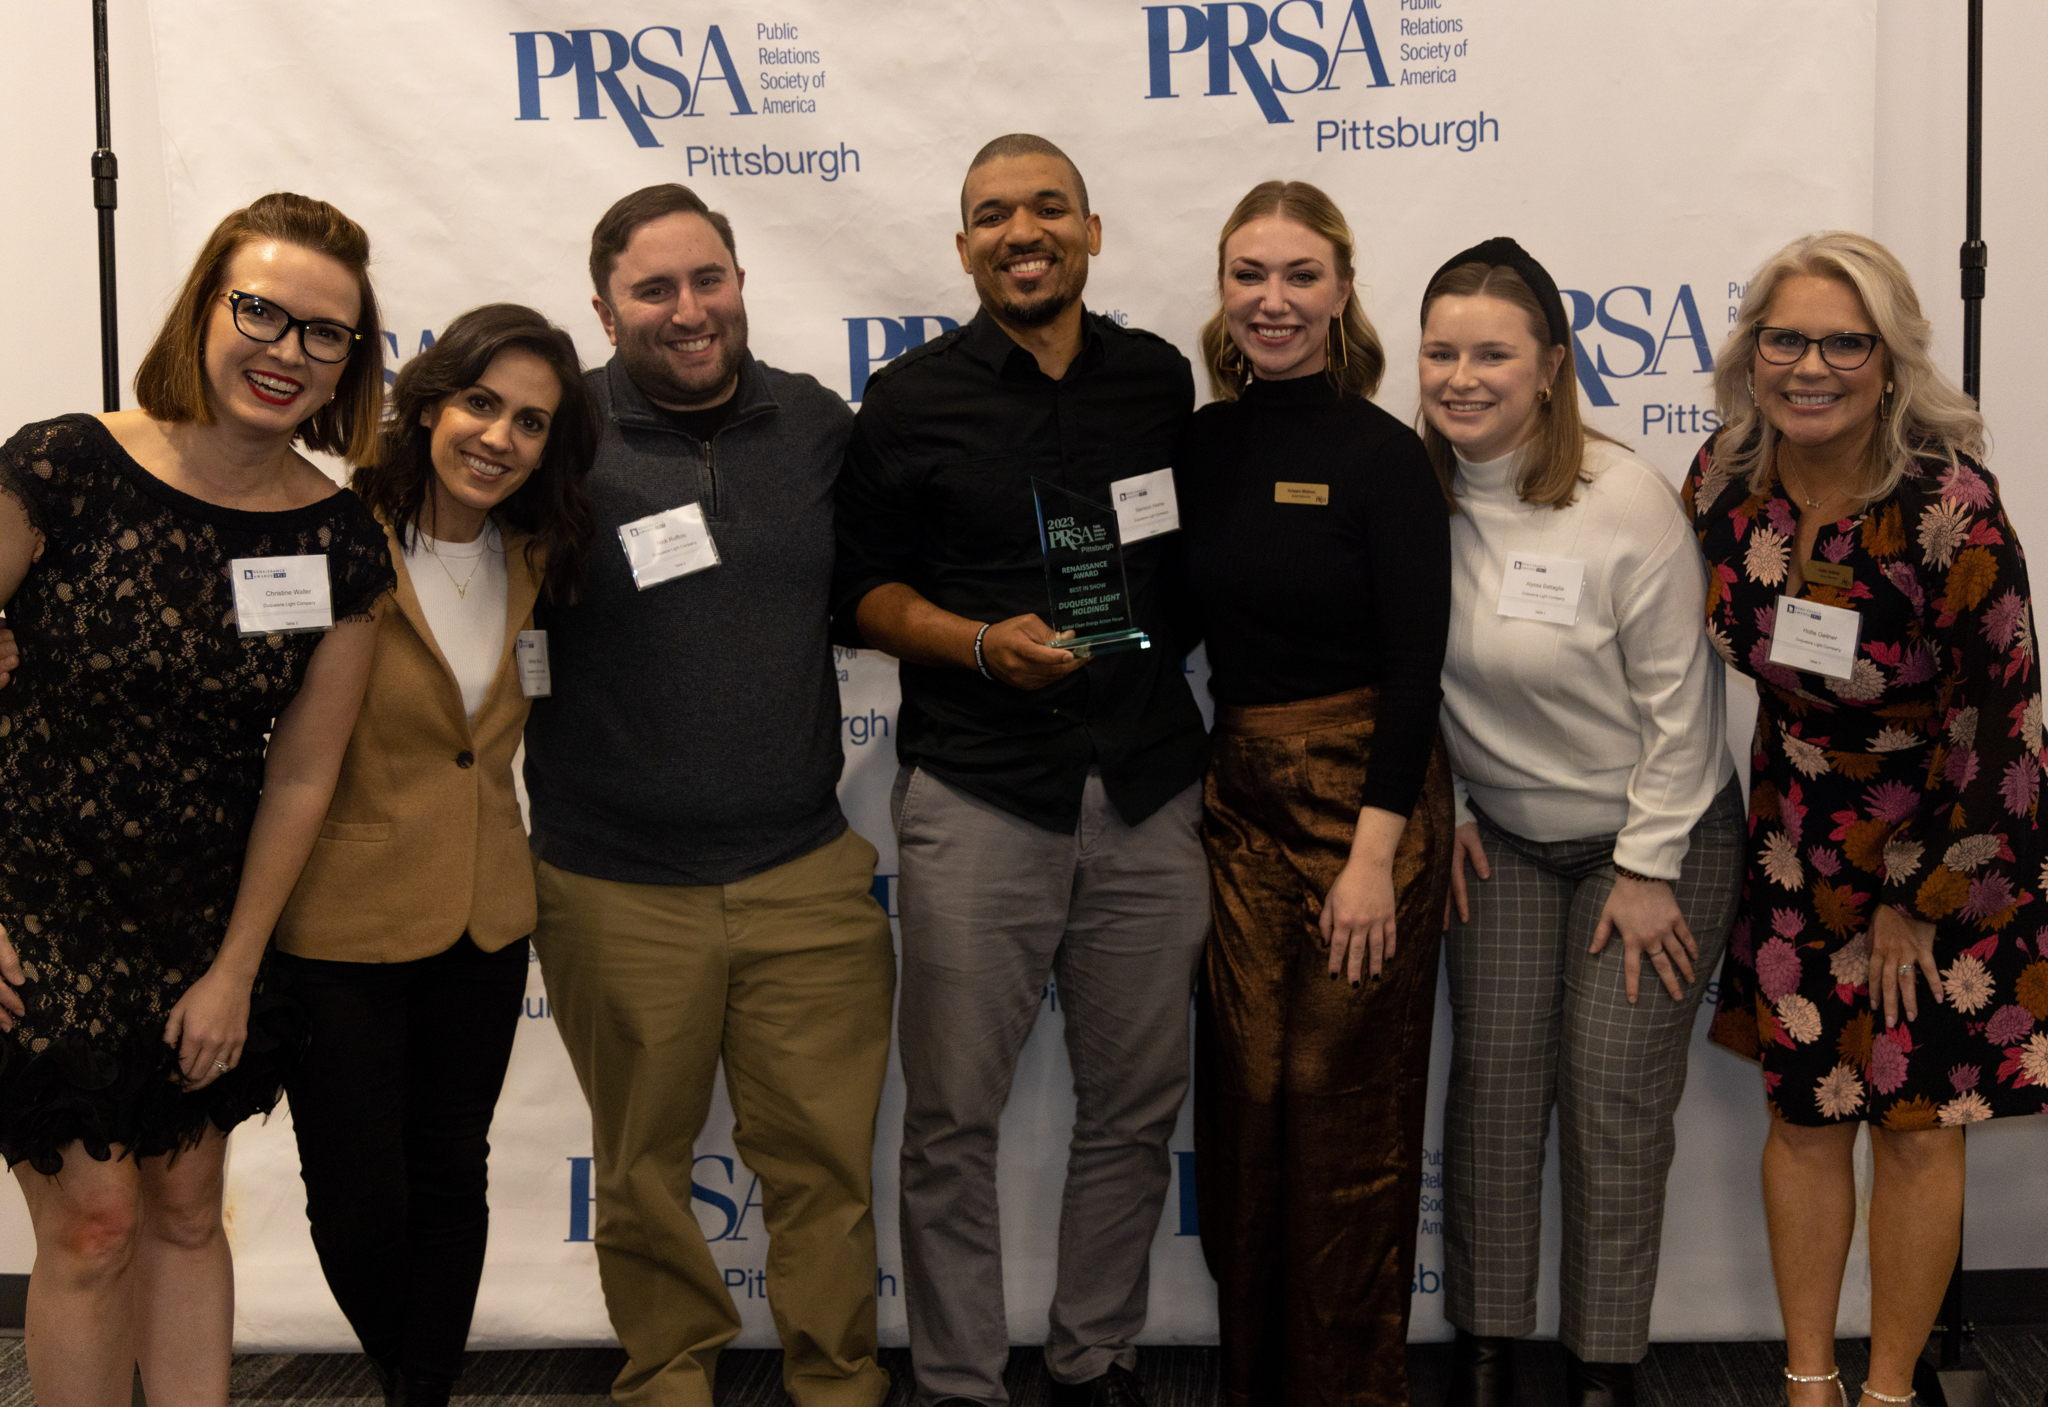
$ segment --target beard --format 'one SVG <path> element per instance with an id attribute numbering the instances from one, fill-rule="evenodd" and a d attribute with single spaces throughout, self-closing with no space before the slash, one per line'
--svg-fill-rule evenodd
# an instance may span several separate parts
<path id="1" fill-rule="evenodd" d="M 687 410 L 707 408 L 726 399 L 734 389 L 740 365 L 746 355 L 748 327 L 743 308 L 731 320 L 716 326 L 718 356 L 710 366 L 684 373 L 675 367 L 655 335 L 621 338 L 616 349 L 628 376 L 650 401 L 665 408 Z"/>
<path id="2" fill-rule="evenodd" d="M 1080 299 L 1085 285 L 1087 268 L 1085 259 L 1076 264 L 1061 258 L 1054 266 L 1054 278 L 1027 299 L 1017 299 L 1011 295 L 999 270 L 976 270 L 974 281 L 979 299 L 1000 321 L 1018 328 L 1034 328 L 1049 325 Z"/>

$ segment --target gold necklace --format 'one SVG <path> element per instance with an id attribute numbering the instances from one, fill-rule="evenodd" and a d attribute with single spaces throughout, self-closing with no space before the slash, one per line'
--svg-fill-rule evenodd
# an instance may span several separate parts
<path id="1" fill-rule="evenodd" d="M 482 542 L 483 549 L 474 557 L 467 577 L 458 581 L 438 550 L 438 540 L 428 537 L 428 552 L 433 555 L 457 592 L 459 599 L 466 600 L 467 592 L 473 582 L 482 562 L 489 551 L 488 540 Z"/>

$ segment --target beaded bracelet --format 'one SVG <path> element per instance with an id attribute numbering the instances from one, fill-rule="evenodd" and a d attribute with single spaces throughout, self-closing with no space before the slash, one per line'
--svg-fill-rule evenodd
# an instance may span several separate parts
<path id="1" fill-rule="evenodd" d="M 1614 863 L 1612 867 L 1618 877 L 1647 883 L 1668 883 L 1668 881 L 1636 872 Z"/>
<path id="2" fill-rule="evenodd" d="M 995 678 L 988 669 L 985 660 L 982 641 L 993 623 L 985 623 L 980 626 L 973 643 L 973 654 L 976 667 L 983 677 L 994 682 Z"/>

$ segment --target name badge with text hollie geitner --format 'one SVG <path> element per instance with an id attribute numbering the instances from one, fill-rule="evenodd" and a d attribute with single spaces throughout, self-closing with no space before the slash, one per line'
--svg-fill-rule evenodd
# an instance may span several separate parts
<path id="1" fill-rule="evenodd" d="M 1584 562 L 1576 558 L 1511 553 L 1506 563 L 1497 607 L 1499 615 L 1569 625 L 1577 623 L 1583 591 Z"/>
<path id="2" fill-rule="evenodd" d="M 1860 632 L 1860 618 L 1855 611 L 1783 595 L 1779 596 L 1768 662 L 1841 680 L 1851 679 Z"/>
<path id="3" fill-rule="evenodd" d="M 636 588 L 642 591 L 668 580 L 717 566 L 720 560 L 700 504 L 692 503 L 623 524 L 617 530 Z"/>
<path id="4" fill-rule="evenodd" d="M 299 555 L 233 559 L 229 563 L 238 630 L 242 636 L 323 632 L 333 627 L 331 591 L 326 554 Z"/>

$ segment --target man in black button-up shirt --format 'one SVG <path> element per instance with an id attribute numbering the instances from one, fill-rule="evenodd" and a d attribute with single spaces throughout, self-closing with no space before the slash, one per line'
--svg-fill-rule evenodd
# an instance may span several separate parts
<path id="1" fill-rule="evenodd" d="M 1196 833 L 1205 744 L 1166 587 L 1171 532 L 1125 546 L 1131 613 L 1153 647 L 1081 658 L 1054 643 L 1031 481 L 1034 477 L 1106 506 L 1121 482 L 1166 468 L 1193 401 L 1188 362 L 1164 340 L 1084 312 L 1079 298 L 1101 233 L 1074 165 L 1042 138 L 1012 135 L 978 153 L 963 188 L 959 254 L 982 302 L 975 321 L 901 357 L 870 380 L 838 489 L 838 618 L 902 661 L 896 801 L 903 950 L 899 1036 L 907 1097 L 902 1176 L 906 1289 L 919 1403 L 1007 1404 L 1001 1376 L 1008 1349 L 995 1195 L 995 1130 L 1049 974 L 1057 976 L 1078 1100 L 1046 1360 L 1062 1404 L 1136 1404 L 1134 1335 L 1143 1327 L 1148 1253 L 1169 1180 L 1166 1148 L 1186 1085 L 1187 992 L 1207 922 L 1207 877 Z"/>

